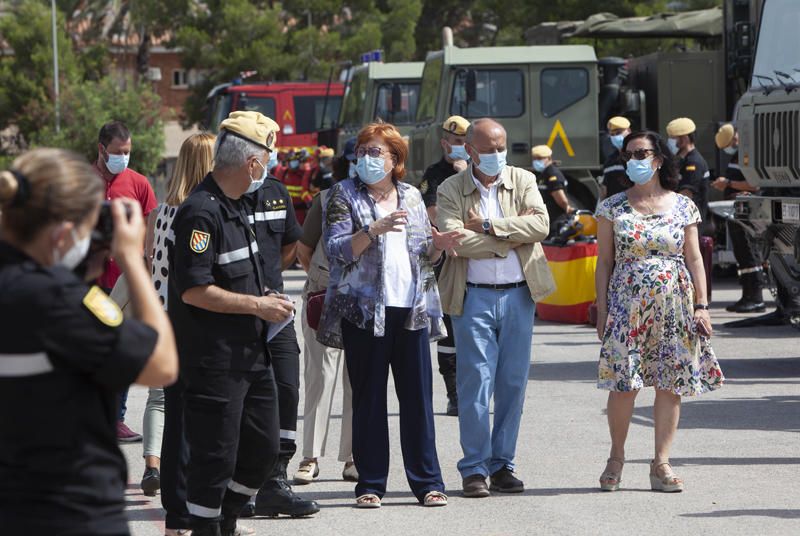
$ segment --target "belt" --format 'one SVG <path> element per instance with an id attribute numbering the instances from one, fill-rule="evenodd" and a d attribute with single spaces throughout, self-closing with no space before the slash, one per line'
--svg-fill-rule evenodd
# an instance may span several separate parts
<path id="1" fill-rule="evenodd" d="M 468 287 L 485 289 L 500 290 L 504 290 L 522 287 L 527 285 L 526 281 L 515 282 L 517 283 L 493 284 L 473 283 L 467 282 L 466 285 Z"/>

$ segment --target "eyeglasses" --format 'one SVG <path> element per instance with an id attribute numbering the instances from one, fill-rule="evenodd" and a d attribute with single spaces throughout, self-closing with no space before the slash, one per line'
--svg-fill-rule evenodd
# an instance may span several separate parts
<path id="1" fill-rule="evenodd" d="M 655 149 L 638 149 L 634 151 L 621 151 L 620 155 L 623 161 L 628 161 L 632 159 L 643 160 L 647 158 L 651 154 L 655 154 Z"/>
<path id="2" fill-rule="evenodd" d="M 389 153 L 389 151 L 384 149 L 381 147 L 358 147 L 355 154 L 359 158 L 363 157 L 367 155 L 373 158 L 377 158 L 381 156 L 385 153 Z"/>

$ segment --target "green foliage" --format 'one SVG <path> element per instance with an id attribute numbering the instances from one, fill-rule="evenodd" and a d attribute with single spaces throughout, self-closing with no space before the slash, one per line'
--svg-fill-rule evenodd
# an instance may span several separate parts
<path id="1" fill-rule="evenodd" d="M 38 115 L 45 126 L 33 134 L 33 145 L 67 148 L 84 155 L 92 162 L 97 158 L 98 133 L 102 125 L 113 120 L 123 121 L 130 130 L 133 142 L 130 167 L 146 175 L 154 173 L 162 157 L 165 141 L 159 99 L 147 83 L 139 85 L 130 80 L 122 87 L 115 81 L 107 77 L 98 82 L 89 82 L 69 86 L 62 96 L 61 132 L 56 132 L 53 126 L 53 106 L 46 105 Z"/>

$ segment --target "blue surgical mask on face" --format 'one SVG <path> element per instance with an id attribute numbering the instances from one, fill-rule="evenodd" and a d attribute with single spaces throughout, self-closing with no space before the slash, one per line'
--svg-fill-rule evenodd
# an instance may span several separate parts
<path id="1" fill-rule="evenodd" d="M 609 137 L 611 144 L 619 151 L 622 147 L 625 135 L 624 134 L 620 134 L 618 135 L 613 135 Z"/>
<path id="2" fill-rule="evenodd" d="M 123 154 L 119 155 L 115 154 L 107 154 L 108 158 L 105 162 L 107 168 L 111 174 L 116 175 L 124 171 L 127 167 L 129 163 L 130 154 Z"/>
<path id="3" fill-rule="evenodd" d="M 642 160 L 631 159 L 627 163 L 626 168 L 626 172 L 631 181 L 640 185 L 645 184 L 651 180 L 655 172 L 652 168 L 653 157 Z"/>
<path id="4" fill-rule="evenodd" d="M 479 154 L 480 162 L 477 166 L 480 171 L 484 174 L 491 177 L 499 175 L 503 170 L 506 164 L 507 151 L 498 152 L 485 154 Z"/>
<path id="5" fill-rule="evenodd" d="M 540 159 L 536 159 L 532 161 L 532 166 L 535 171 L 539 172 L 543 172 L 546 168 L 545 162 Z"/>
<path id="6" fill-rule="evenodd" d="M 269 170 L 273 169 L 278 166 L 278 156 L 277 151 L 271 151 L 270 153 L 270 157 L 269 162 L 267 168 Z"/>
<path id="7" fill-rule="evenodd" d="M 291 160 L 289 163 L 289 168 L 293 170 L 298 169 L 300 166 L 300 162 L 297 160 Z"/>
<path id="8" fill-rule="evenodd" d="M 385 177 L 387 173 L 384 168 L 385 164 L 385 158 L 381 157 L 374 158 L 367 155 L 359 158 L 356 165 L 358 175 L 361 181 L 369 185 L 378 183 Z"/>
<path id="9" fill-rule="evenodd" d="M 466 151 L 465 147 L 462 145 L 451 145 L 451 150 L 448 156 L 451 160 L 469 160 L 469 156 Z"/>
<path id="10" fill-rule="evenodd" d="M 673 155 L 677 155 L 679 151 L 677 140 L 673 138 L 670 138 L 667 140 L 667 144 L 670 150 Z"/>
<path id="11" fill-rule="evenodd" d="M 350 162 L 349 166 L 348 173 L 349 178 L 354 178 L 358 176 L 357 167 L 356 162 Z"/>
<path id="12" fill-rule="evenodd" d="M 732 156 L 736 154 L 737 152 L 737 148 L 735 147 L 725 147 L 723 150 L 726 154 Z"/>
<path id="13" fill-rule="evenodd" d="M 262 173 L 259 179 L 251 179 L 251 183 L 245 193 L 248 194 L 255 192 L 262 187 L 268 175 L 268 170 L 259 160 L 255 160 L 263 169 Z"/>

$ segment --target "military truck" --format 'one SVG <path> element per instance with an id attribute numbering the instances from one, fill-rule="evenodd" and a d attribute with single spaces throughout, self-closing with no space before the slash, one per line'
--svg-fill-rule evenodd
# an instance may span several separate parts
<path id="1" fill-rule="evenodd" d="M 407 180 L 415 184 L 420 182 L 425 168 L 441 157 L 441 125 L 448 116 L 456 114 L 467 118 L 492 117 L 504 124 L 508 134 L 508 162 L 512 165 L 531 168 L 531 146 L 548 143 L 553 149 L 553 157 L 569 180 L 568 195 L 574 205 L 593 209 L 599 192 L 594 175 L 600 166 L 598 120 L 598 63 L 593 47 L 582 45 L 457 48 L 446 37 L 443 50 L 429 53 L 425 61 L 415 127 L 410 134 L 410 151 Z"/>
<path id="2" fill-rule="evenodd" d="M 738 196 L 735 201 L 735 219 L 745 226 L 762 248 L 769 263 L 771 276 L 777 281 L 778 315 L 800 328 L 800 54 L 800 3 L 795 0 L 763 0 L 754 63 L 749 88 L 738 101 L 736 121 L 740 137 L 740 166 L 748 182 L 762 189 L 761 196 Z"/>
<path id="3" fill-rule="evenodd" d="M 337 145 L 341 148 L 348 138 L 355 136 L 364 125 L 378 118 L 396 125 L 405 136 L 414 124 L 420 89 L 420 80 L 422 76 L 423 62 L 411 62 L 383 63 L 379 61 L 371 61 L 362 65 L 350 68 L 344 75 L 347 80 L 344 99 L 339 116 Z"/>

